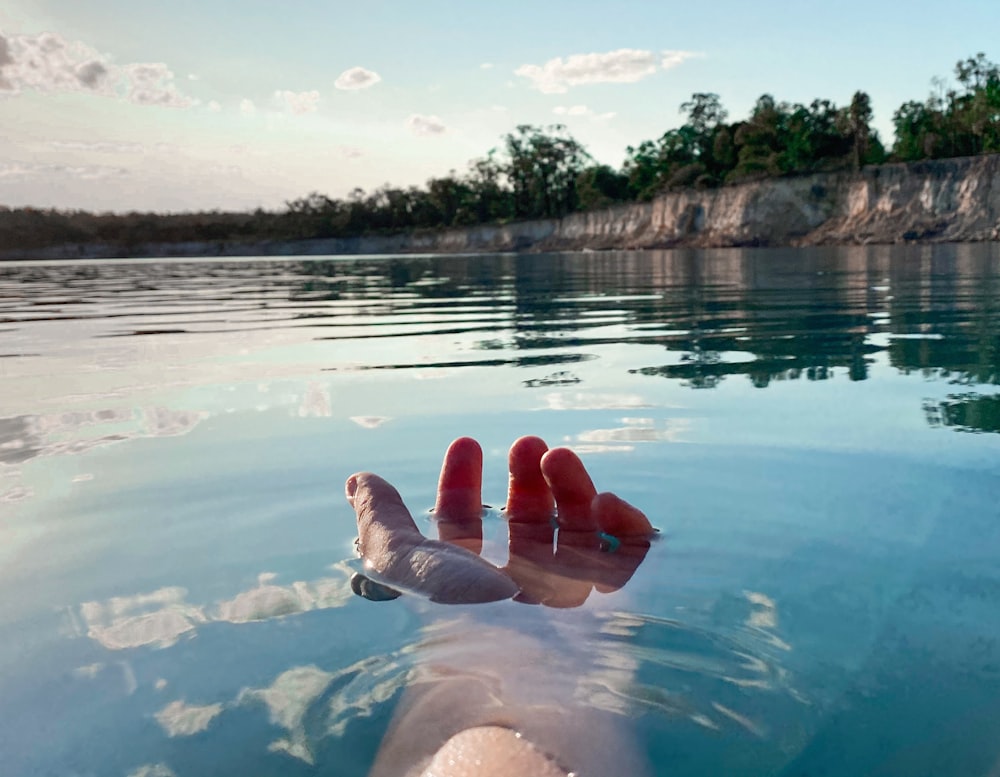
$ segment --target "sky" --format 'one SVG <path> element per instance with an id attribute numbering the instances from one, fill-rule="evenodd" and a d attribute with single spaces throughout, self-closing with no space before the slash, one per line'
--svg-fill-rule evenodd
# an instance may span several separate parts
<path id="1" fill-rule="evenodd" d="M 745 118 L 760 94 L 807 104 L 818 97 L 845 105 L 857 89 L 870 93 L 882 140 L 892 142 L 892 112 L 907 99 L 926 100 L 936 76 L 952 83 L 955 62 L 983 51 L 991 61 L 1000 61 L 1000 1 L 844 0 L 834 4 L 775 0 L 620 0 L 600 3 L 587 0 L 463 0 L 368 0 L 364 3 L 335 0 L 173 0 L 166 2 L 119 0 L 5 0 L 0 7 L 0 206 L 119 211 L 161 211 L 281 209 L 286 202 L 315 192 L 342 198 L 357 187 L 424 185 L 429 177 L 465 172 L 469 161 L 484 156 L 517 126 L 563 124 L 597 161 L 620 168 L 628 146 L 654 139 L 685 121 L 678 107 L 695 92 L 716 92 L 733 120 Z"/>

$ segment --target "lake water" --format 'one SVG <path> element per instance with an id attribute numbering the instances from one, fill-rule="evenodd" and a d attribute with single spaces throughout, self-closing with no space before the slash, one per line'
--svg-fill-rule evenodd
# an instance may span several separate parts
<path id="1" fill-rule="evenodd" d="M 497 624 L 548 645 L 532 662 L 573 662 L 568 693 L 619 721 L 661 775 L 995 775 L 1000 766 L 1000 245 L 790 250 L 745 250 L 424 257 L 6 263 L 0 272 L 0 775 L 365 775 L 413 670 L 445 644 L 456 655 Z M 442 452 L 457 435 L 476 436 L 485 450 L 486 556 L 503 563 L 506 447 L 523 433 L 580 451 L 600 490 L 613 490 L 646 511 L 662 533 L 627 586 L 568 610 L 504 602 L 477 608 L 434 605 L 411 596 L 376 604 L 350 594 L 355 524 L 342 490 L 349 473 L 370 468 L 395 483 L 426 531 Z"/>

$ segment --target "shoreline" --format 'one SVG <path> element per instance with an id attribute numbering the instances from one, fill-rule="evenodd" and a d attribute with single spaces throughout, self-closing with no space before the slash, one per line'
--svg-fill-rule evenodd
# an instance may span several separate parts
<path id="1" fill-rule="evenodd" d="M 821 173 L 744 183 L 713 189 L 668 192 L 647 203 L 625 203 L 605 209 L 571 214 L 559 219 L 490 224 L 444 230 L 342 238 L 237 242 L 190 241 L 171 243 L 142 243 L 125 246 L 106 244 L 68 244 L 37 249 L 0 249 L 0 261 L 128 258 L 361 255 L 366 254 L 541 252 L 556 251 L 750 247 L 796 247 L 826 245 L 969 242 L 1000 241 L 1000 154 L 973 157 L 869 166 L 856 173 Z"/>

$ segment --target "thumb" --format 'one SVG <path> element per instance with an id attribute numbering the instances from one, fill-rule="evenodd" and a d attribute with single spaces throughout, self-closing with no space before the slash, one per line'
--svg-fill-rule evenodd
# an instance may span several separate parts
<path id="1" fill-rule="evenodd" d="M 359 534 L 359 550 L 367 568 L 380 576 L 388 585 L 400 587 L 426 596 L 435 602 L 464 604 L 494 601 L 513 597 L 519 589 L 510 577 L 477 555 L 454 545 L 424 538 L 419 531 L 397 490 L 385 480 L 372 473 L 362 472 L 351 476 L 347 481 L 345 489 L 347 499 L 356 512 Z"/>
<path id="2" fill-rule="evenodd" d="M 378 560 L 392 551 L 397 553 L 420 542 L 423 538 L 397 490 L 384 479 L 370 472 L 360 472 L 349 477 L 345 485 L 345 493 L 347 500 L 355 510 L 359 534 L 359 550 L 363 558 L 378 567 L 389 559 Z"/>

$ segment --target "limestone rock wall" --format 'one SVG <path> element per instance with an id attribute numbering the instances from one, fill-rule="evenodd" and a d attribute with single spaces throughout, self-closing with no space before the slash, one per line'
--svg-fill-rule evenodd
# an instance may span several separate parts
<path id="1" fill-rule="evenodd" d="M 686 246 L 703 247 L 892 243 L 918 240 L 944 242 L 1000 240 L 1000 154 L 920 163 L 873 166 L 856 173 L 829 173 L 767 180 L 708 190 L 688 190 L 666 194 L 649 203 L 637 203 L 550 220 L 409 235 L 393 245 L 393 250 L 458 252 L 462 251 L 616 249 Z M 388 248 L 387 238 L 359 239 L 357 249 L 372 250 Z"/>

